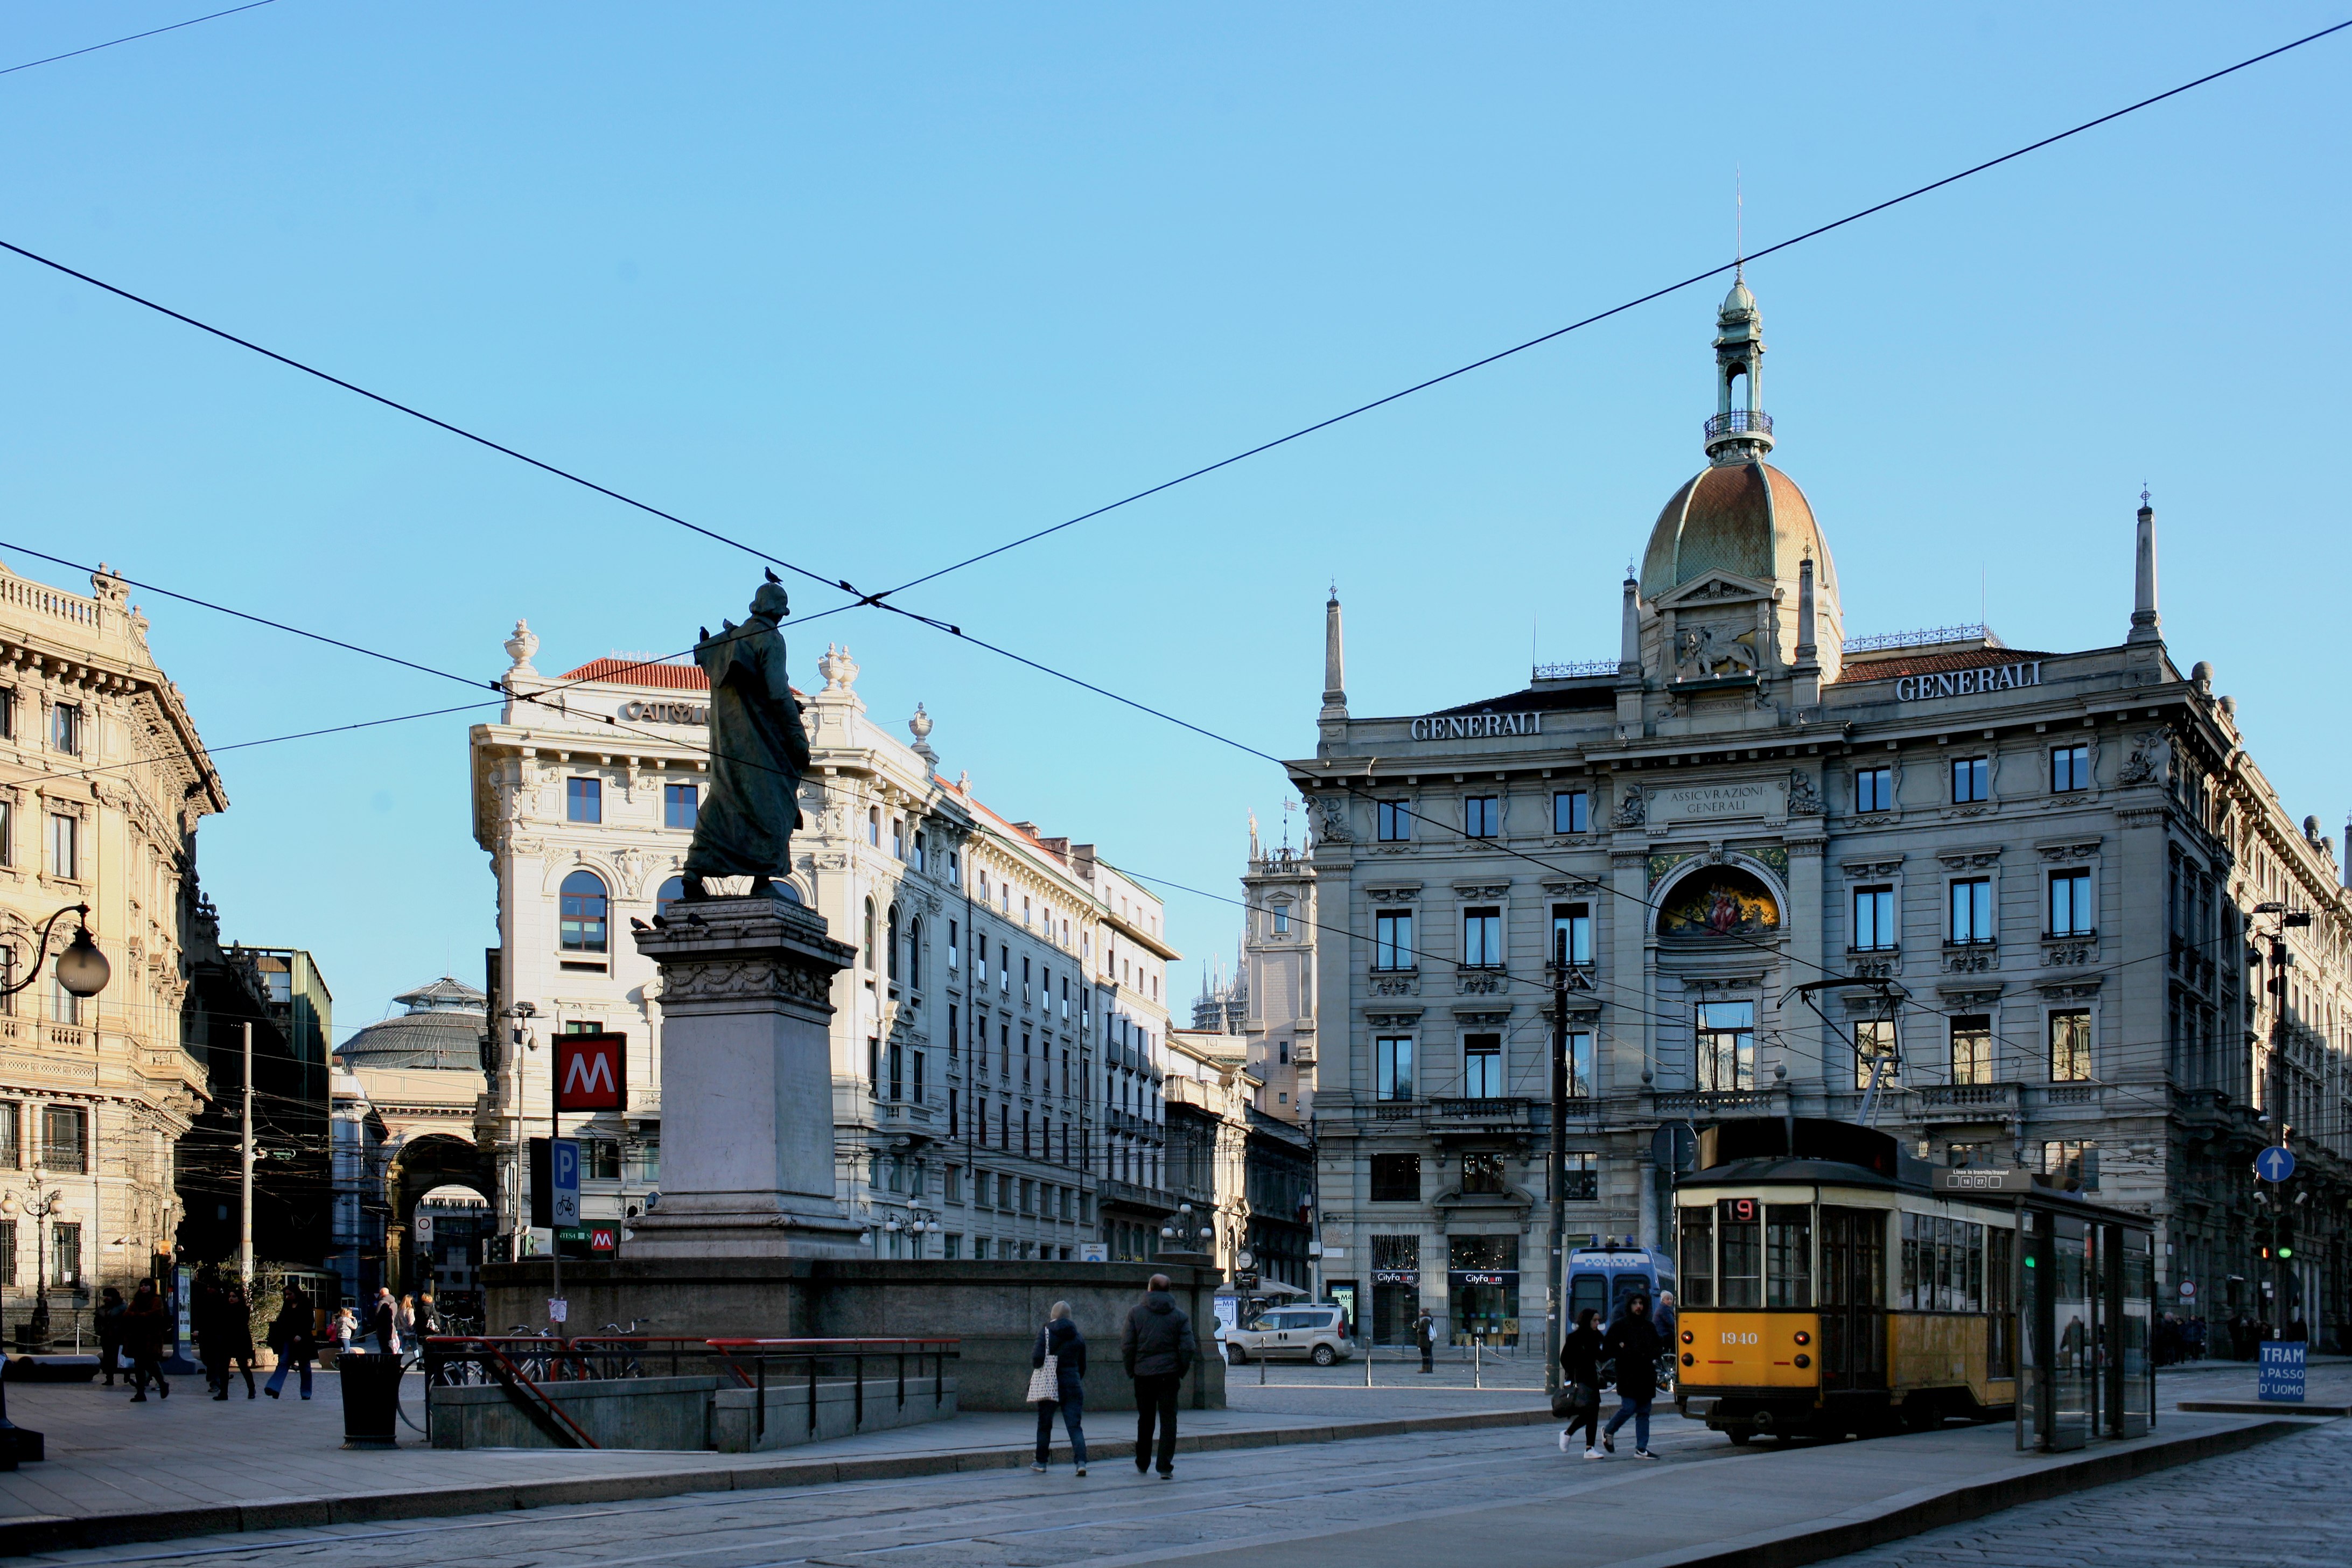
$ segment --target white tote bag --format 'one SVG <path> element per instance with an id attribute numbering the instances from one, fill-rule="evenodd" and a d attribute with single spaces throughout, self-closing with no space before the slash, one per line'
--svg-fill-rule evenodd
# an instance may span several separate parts
<path id="1" fill-rule="evenodd" d="M 1045 1357 L 1043 1364 L 1033 1371 L 1026 1395 L 1026 1403 L 1058 1402 L 1058 1383 L 1057 1356 L 1049 1353 Z"/>

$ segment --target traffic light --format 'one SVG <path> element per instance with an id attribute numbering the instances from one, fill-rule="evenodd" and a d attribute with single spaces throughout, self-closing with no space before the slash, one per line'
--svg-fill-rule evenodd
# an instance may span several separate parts
<path id="1" fill-rule="evenodd" d="M 2281 1214 L 2277 1219 L 2274 1233 L 2274 1250 L 2279 1260 L 2292 1259 L 2294 1254 L 2294 1230 L 2293 1212 L 2289 1210 Z"/>

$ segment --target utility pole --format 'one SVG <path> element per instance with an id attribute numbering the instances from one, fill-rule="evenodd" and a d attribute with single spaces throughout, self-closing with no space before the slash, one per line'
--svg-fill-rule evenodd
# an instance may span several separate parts
<path id="1" fill-rule="evenodd" d="M 249 1300 L 255 1268 L 253 1242 L 253 1186 L 255 1174 L 253 1059 L 253 1033 L 250 1020 L 243 1024 L 243 1069 L 239 1268 L 240 1279 Z"/>
<path id="2" fill-rule="evenodd" d="M 1564 1171 L 1567 1073 L 1567 1037 L 1565 1006 L 1567 989 L 1568 932 L 1556 930 L 1550 1067 L 1549 1163 L 1547 1188 L 1549 1203 L 1547 1289 L 1546 1386 L 1548 1394 L 1559 1394 L 1560 1386 L 1559 1354 L 1565 1333 L 1563 1287 L 1565 1218 Z"/>

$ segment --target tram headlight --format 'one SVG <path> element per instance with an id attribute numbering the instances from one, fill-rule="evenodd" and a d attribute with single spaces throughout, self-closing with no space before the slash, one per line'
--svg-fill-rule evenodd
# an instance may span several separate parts
<path id="1" fill-rule="evenodd" d="M 1696 1360 L 1694 1353 L 1685 1352 L 1681 1359 L 1682 1364 L 1687 1367 L 1695 1365 Z"/>
<path id="2" fill-rule="evenodd" d="M 1811 1336 L 1809 1332 L 1804 1331 L 1797 1331 L 1794 1335 L 1794 1342 L 1801 1347 L 1811 1343 Z"/>
<path id="3" fill-rule="evenodd" d="M 1682 1343 L 1690 1344 L 1695 1342 L 1695 1335 L 1692 1331 L 1685 1330 L 1681 1335 Z"/>
<path id="4" fill-rule="evenodd" d="M 1809 1356 L 1800 1352 L 1794 1358 L 1794 1364 L 1799 1370 L 1809 1368 L 1811 1363 Z"/>

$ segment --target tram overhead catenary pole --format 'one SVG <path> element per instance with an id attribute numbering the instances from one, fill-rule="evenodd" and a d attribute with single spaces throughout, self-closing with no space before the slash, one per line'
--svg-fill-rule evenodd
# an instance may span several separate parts
<path id="1" fill-rule="evenodd" d="M 1567 931 L 1555 931 L 1553 1009 L 1550 1050 L 1549 1161 L 1547 1187 L 1549 1203 L 1547 1289 L 1546 1390 L 1555 1395 L 1560 1391 L 1560 1352 L 1565 1332 L 1563 1289 L 1565 1217 L 1564 1168 L 1567 1074 L 1566 1047 Z"/>

